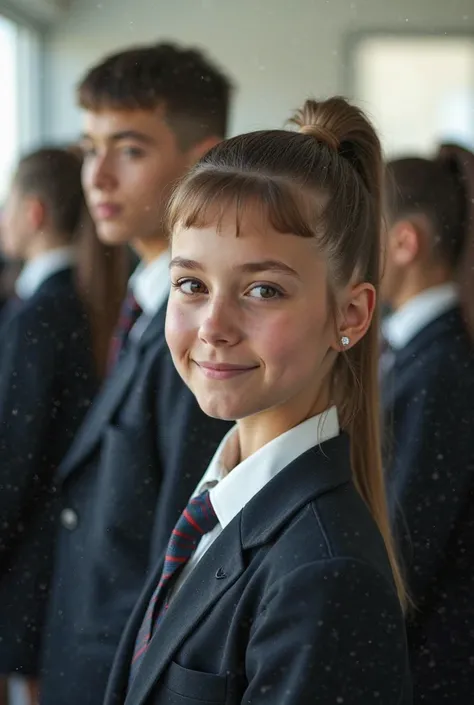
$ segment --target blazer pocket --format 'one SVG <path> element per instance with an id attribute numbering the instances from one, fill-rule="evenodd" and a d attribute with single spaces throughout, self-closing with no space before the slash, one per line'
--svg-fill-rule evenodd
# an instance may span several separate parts
<path id="1" fill-rule="evenodd" d="M 221 676 L 187 669 L 172 661 L 162 682 L 162 686 L 168 691 L 167 696 L 166 703 L 170 705 L 192 705 L 193 702 L 197 705 L 225 705 L 226 701 L 227 687 L 227 676 Z"/>

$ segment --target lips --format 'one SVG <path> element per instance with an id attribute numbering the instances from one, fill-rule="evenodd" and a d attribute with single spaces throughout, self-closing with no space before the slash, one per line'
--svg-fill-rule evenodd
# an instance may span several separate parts
<path id="1" fill-rule="evenodd" d="M 246 374 L 256 369 L 259 366 L 253 365 L 249 366 L 224 363 L 196 362 L 196 364 L 207 378 L 219 380 L 224 380 L 229 379 Z"/>
<path id="2" fill-rule="evenodd" d="M 113 219 L 119 215 L 123 208 L 120 205 L 112 203 L 101 203 L 94 207 L 93 211 L 97 219 L 102 220 L 109 220 Z"/>

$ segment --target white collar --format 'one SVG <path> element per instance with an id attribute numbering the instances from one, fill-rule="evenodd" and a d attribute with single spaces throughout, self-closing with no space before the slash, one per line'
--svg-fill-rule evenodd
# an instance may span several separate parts
<path id="1" fill-rule="evenodd" d="M 237 426 L 235 426 L 227 433 L 216 452 L 196 492 L 201 492 L 205 484 L 215 481 L 219 482 L 210 491 L 210 497 L 221 527 L 225 528 L 252 498 L 276 475 L 298 457 L 311 448 L 339 435 L 340 430 L 336 406 L 305 421 L 269 442 L 248 458 L 237 465 L 229 473 L 229 467 L 225 467 L 223 461 L 226 455 L 230 456 L 236 452 L 238 443 Z"/>
<path id="2" fill-rule="evenodd" d="M 146 315 L 153 317 L 165 302 L 169 294 L 170 284 L 169 266 L 170 258 L 169 251 L 166 251 L 148 264 L 140 263 L 130 279 L 130 286 L 138 303 Z"/>
<path id="3" fill-rule="evenodd" d="M 455 307 L 459 300 L 458 288 L 454 282 L 447 283 L 427 289 L 413 298 L 398 310 L 389 316 L 382 324 L 383 334 L 390 346 L 395 350 L 403 348 L 426 326 L 444 313 Z"/>
<path id="4" fill-rule="evenodd" d="M 15 284 L 15 291 L 19 298 L 23 299 L 27 299 L 33 296 L 45 281 L 58 272 L 71 267 L 76 263 L 77 255 L 76 247 L 68 246 L 49 251 L 38 256 L 26 263 L 21 272 Z"/>

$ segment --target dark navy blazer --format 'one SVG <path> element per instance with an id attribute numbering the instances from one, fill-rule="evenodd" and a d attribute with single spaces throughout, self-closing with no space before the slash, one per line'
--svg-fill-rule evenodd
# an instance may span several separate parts
<path id="1" fill-rule="evenodd" d="M 87 318 L 77 293 L 72 269 L 65 269 L 50 276 L 28 300 L 11 300 L 2 312 L 0 331 L 0 673 L 36 674 L 49 586 L 56 525 L 59 509 L 54 484 L 60 462 L 66 453 L 98 387 Z"/>
<path id="2" fill-rule="evenodd" d="M 127 695 L 129 671 L 137 631 L 162 570 L 162 561 L 158 562 L 124 634 L 113 669 L 105 701 L 106 705 L 289 705 L 333 705 L 344 702 L 353 705 L 410 705 L 411 699 L 403 618 L 381 536 L 351 480 L 348 439 L 344 435 L 308 450 L 274 477 L 244 508 L 217 537 L 175 595 L 153 638 Z"/>
<path id="3" fill-rule="evenodd" d="M 474 620 L 474 358 L 458 308 L 444 314 L 429 324 L 404 348 L 395 354 L 395 364 L 383 382 L 383 404 L 387 426 L 387 469 L 390 509 L 401 547 L 409 586 L 416 608 L 411 613 L 407 623 L 410 654 L 413 673 L 415 703 L 430 705 L 465 705 L 474 699 L 473 635 Z"/>
<path id="4" fill-rule="evenodd" d="M 59 530 L 55 576 L 51 597 L 43 666 L 42 705 L 102 705 L 107 680 L 120 637 L 146 580 L 150 564 L 156 562 L 176 521 L 230 425 L 205 416 L 175 370 L 164 336 L 165 305 L 151 321 L 138 341 L 130 339 L 127 349 L 97 398 L 60 470 L 60 491 L 63 508 Z"/>

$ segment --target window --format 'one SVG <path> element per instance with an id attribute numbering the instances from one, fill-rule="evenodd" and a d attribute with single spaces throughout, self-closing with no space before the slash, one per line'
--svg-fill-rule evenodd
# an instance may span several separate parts
<path id="1" fill-rule="evenodd" d="M 38 34 L 31 28 L 21 25 L 6 17 L 0 15 L 0 159 L 0 206 L 4 199 L 12 171 L 21 152 L 38 143 L 40 134 L 39 90 L 40 86 L 40 44 Z"/>
<path id="2" fill-rule="evenodd" d="M 0 104 L 2 108 L 0 112 L 0 203 L 4 198 L 8 185 L 10 174 L 18 155 L 19 145 L 18 125 L 17 72 L 17 47 L 18 35 L 17 28 L 14 23 L 0 16 L 0 73 L 2 77 L 0 84 Z"/>
<path id="3" fill-rule="evenodd" d="M 377 34 L 358 37 L 352 46 L 350 59 L 352 70 L 350 91 L 359 104 L 371 115 L 380 133 L 386 154 L 391 157 L 405 153 L 431 154 L 440 142 L 455 141 L 474 150 L 474 38 L 458 36 L 389 35 Z"/>

